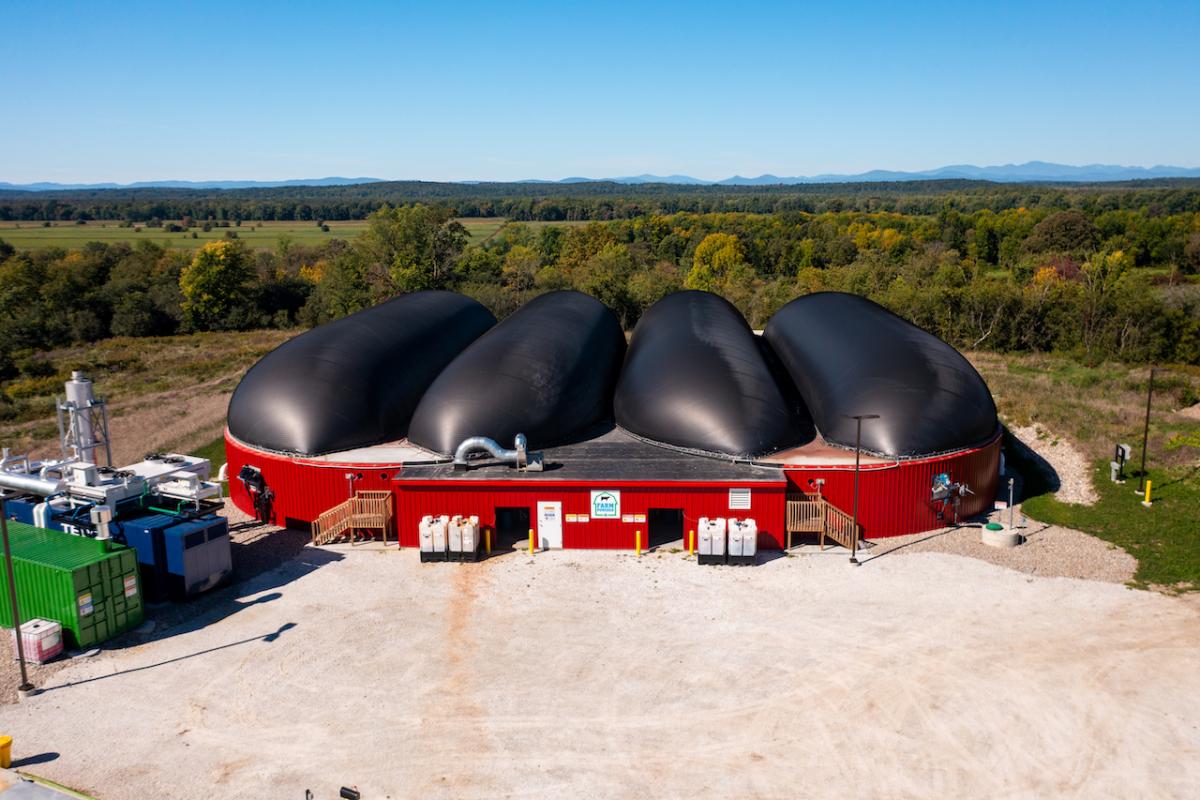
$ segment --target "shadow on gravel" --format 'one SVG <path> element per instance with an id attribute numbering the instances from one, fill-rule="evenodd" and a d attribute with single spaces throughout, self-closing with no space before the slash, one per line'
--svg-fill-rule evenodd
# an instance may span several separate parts
<path id="1" fill-rule="evenodd" d="M 1005 426 L 1003 436 L 1003 450 L 1008 468 L 1008 473 L 1016 479 L 1016 497 L 1019 502 L 1044 494 L 1057 492 L 1062 485 L 1055 468 Z M 1006 487 L 1006 481 L 1002 480 L 999 491 L 1003 493 Z"/>
<path id="2" fill-rule="evenodd" d="M 296 627 L 296 623 L 288 622 L 281 626 L 275 631 L 262 635 L 251 637 L 204 649 L 185 655 L 141 666 L 89 678 L 49 686 L 41 690 L 41 694 L 140 672 L 175 663 L 257 641 L 272 643 L 276 641 L 281 634 Z"/>
<path id="3" fill-rule="evenodd" d="M 154 627 L 141 633 L 136 629 L 104 643 L 103 649 L 112 650 L 141 645 L 204 628 L 252 606 L 272 602 L 284 596 L 278 590 L 327 564 L 343 560 L 342 554 L 323 549 L 307 546 L 312 538 L 308 532 L 291 529 L 278 529 L 266 526 L 242 525 L 235 528 L 232 544 L 233 577 L 230 583 L 186 602 L 158 604 L 146 607 L 146 618 Z"/>
<path id="4" fill-rule="evenodd" d="M 11 769 L 16 769 L 51 762 L 57 760 L 60 756 L 59 752 L 49 751 L 43 753 L 12 760 L 11 765 Z"/>

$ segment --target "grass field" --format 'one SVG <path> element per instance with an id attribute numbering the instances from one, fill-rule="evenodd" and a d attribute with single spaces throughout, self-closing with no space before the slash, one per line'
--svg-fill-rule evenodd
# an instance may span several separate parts
<path id="1" fill-rule="evenodd" d="M 166 233 L 161 228 L 123 227 L 116 221 L 93 221 L 83 226 L 61 221 L 45 228 L 39 222 L 0 222 L 0 238 L 19 250 L 33 250 L 51 248 L 76 249 L 91 241 L 109 243 L 151 241 L 168 248 L 191 250 L 209 241 L 222 240 L 229 231 L 236 232 L 239 239 L 254 249 L 275 249 L 281 239 L 286 238 L 297 244 L 316 245 L 334 238 L 349 239 L 361 233 L 367 226 L 366 221 L 331 221 L 326 223 L 330 230 L 325 232 L 313 222 L 245 222 L 239 227 L 213 227 L 208 233 L 195 226 L 184 233 Z M 494 235 L 507 221 L 503 218 L 459 218 L 470 235 L 472 244 L 482 242 Z M 570 225 L 579 223 L 529 223 L 532 227 L 539 228 L 551 224 Z"/>

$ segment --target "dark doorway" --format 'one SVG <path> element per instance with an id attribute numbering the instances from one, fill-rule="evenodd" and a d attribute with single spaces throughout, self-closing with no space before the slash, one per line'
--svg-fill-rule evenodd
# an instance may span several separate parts
<path id="1" fill-rule="evenodd" d="M 493 547 L 494 551 L 501 552 L 526 545 L 528 541 L 528 533 L 531 526 L 530 521 L 530 509 L 526 507 L 497 507 L 495 511 L 496 527 Z"/>
<path id="2" fill-rule="evenodd" d="M 683 509 L 663 509 L 649 508 L 647 517 L 648 529 L 648 539 L 647 546 L 651 548 L 657 547 L 682 540 L 684 535 L 683 524 Z M 682 542 L 682 546 L 686 546 L 686 542 Z"/>

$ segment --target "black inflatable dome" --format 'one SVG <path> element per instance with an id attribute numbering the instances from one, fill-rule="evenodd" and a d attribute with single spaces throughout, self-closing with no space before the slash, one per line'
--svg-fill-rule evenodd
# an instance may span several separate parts
<path id="1" fill-rule="evenodd" d="M 366 446 L 400 438 L 406 434 L 411 415 L 426 388 L 451 360 L 495 323 L 495 318 L 481 303 L 452 292 L 428 291 L 405 295 L 306 332 L 280 345 L 249 370 L 234 392 L 228 410 L 228 429 L 235 438 L 254 446 L 284 452 L 312 455 Z"/>
<path id="2" fill-rule="evenodd" d="M 825 441 L 851 447 L 855 444 L 856 422 L 845 415 L 878 414 L 880 418 L 862 423 L 862 448 L 889 456 L 930 455 L 979 444 L 996 433 L 998 422 L 993 399 L 983 379 L 966 359 L 951 346 L 864 297 L 844 293 L 826 292 L 800 297 L 780 309 L 768 322 L 763 335 L 796 383 Z"/>
<path id="3" fill-rule="evenodd" d="M 447 367 L 430 386 L 413 415 L 409 436 L 412 442 L 435 452 L 450 453 L 467 437 L 486 436 L 509 448 L 516 433 L 524 433 L 531 448 L 567 442 L 611 415 L 612 394 L 625 350 L 625 339 L 618 320 L 600 301 L 573 290 L 538 296 L 472 344 Z"/>
<path id="4" fill-rule="evenodd" d="M 697 290 L 671 293 L 649 309 L 636 326 L 614 400 L 616 422 L 637 436 L 679 447 L 727 455 L 749 457 L 804 443 L 812 438 L 812 426 L 785 378 L 777 380 L 752 330 L 734 306 L 717 295 Z"/>
<path id="5" fill-rule="evenodd" d="M 228 411 L 228 430 L 238 441 L 269 450 L 315 456 L 404 438 L 431 451 L 449 454 L 467 437 L 488 436 L 506 447 L 522 432 L 532 448 L 566 444 L 614 421 L 633 435 L 668 446 L 745 459 L 804 445 L 819 431 L 828 443 L 852 448 L 855 442 L 854 414 L 879 414 L 862 428 L 864 450 L 895 457 L 932 455 L 982 444 L 999 429 L 993 400 L 982 378 L 954 348 L 863 297 L 823 292 L 792 301 L 771 318 L 762 337 L 756 337 L 734 305 L 713 294 L 695 291 L 677 292 L 659 301 L 641 317 L 628 348 L 617 320 L 602 303 L 584 294 L 567 290 L 537 297 L 500 324 L 478 302 L 451 292 L 418 292 L 316 328 L 281 345 L 250 369 L 233 394 Z"/>

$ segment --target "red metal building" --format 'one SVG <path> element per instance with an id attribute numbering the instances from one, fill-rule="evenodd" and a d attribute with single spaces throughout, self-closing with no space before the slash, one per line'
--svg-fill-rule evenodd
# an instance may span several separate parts
<path id="1" fill-rule="evenodd" d="M 269 520 L 278 525 L 305 526 L 358 490 L 392 490 L 400 544 L 416 546 L 419 519 L 426 514 L 476 515 L 501 538 L 523 538 L 531 528 L 551 547 L 632 549 L 639 530 L 646 545 L 683 539 L 701 516 L 754 518 L 760 533 L 759 548 L 783 548 L 786 502 L 790 496 L 818 494 L 848 514 L 853 504 L 854 453 L 817 442 L 751 464 L 686 453 L 640 441 L 617 429 L 587 441 L 545 450 L 545 472 L 518 472 L 508 464 L 484 464 L 463 472 L 404 442 L 315 457 L 286 456 L 258 449 L 225 435 L 232 501 L 240 508 L 254 514 L 253 501 L 237 476 L 244 465 L 256 467 L 273 494 Z M 942 508 L 930 498 L 935 477 L 942 474 L 971 488 L 957 510 L 965 518 L 990 508 L 997 488 L 1001 444 L 999 430 L 993 438 L 979 446 L 930 457 L 902 460 L 863 456 L 860 474 L 859 518 L 865 539 L 893 536 L 940 528 L 952 520 L 938 517 Z"/>

